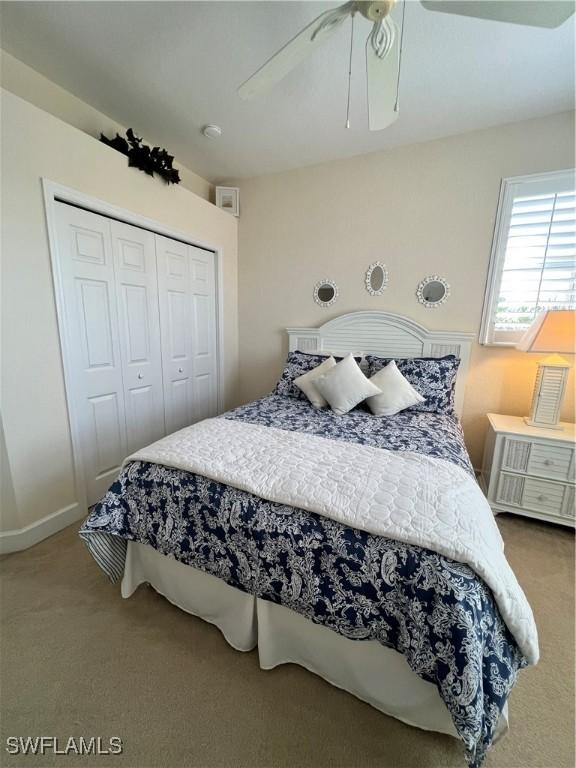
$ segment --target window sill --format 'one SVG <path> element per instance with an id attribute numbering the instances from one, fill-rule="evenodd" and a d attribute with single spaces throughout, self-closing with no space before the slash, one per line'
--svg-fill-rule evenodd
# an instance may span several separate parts
<path id="1" fill-rule="evenodd" d="M 508 348 L 516 348 L 516 342 L 502 341 L 503 342 L 491 341 L 479 341 L 480 345 L 484 347 Z"/>

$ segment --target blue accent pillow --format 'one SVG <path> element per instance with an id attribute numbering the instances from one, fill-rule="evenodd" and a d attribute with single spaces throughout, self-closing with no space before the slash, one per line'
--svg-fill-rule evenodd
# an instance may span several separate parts
<path id="1" fill-rule="evenodd" d="M 308 400 L 305 394 L 293 383 L 296 378 L 314 369 L 332 355 L 328 353 L 309 353 L 298 351 L 291 351 L 289 354 L 282 374 L 273 392 L 274 395 L 280 395 L 292 397 L 302 400 Z M 336 363 L 344 358 L 334 356 Z M 356 362 L 360 364 L 362 358 L 355 357 Z"/>
<path id="2" fill-rule="evenodd" d="M 454 414 L 454 402 L 455 384 L 460 360 L 453 355 L 440 358 L 383 358 L 367 354 L 366 359 L 368 366 L 368 377 L 372 376 L 394 359 L 399 370 L 420 395 L 426 398 L 424 402 L 405 410 L 413 412 L 430 412 L 444 414 Z"/>

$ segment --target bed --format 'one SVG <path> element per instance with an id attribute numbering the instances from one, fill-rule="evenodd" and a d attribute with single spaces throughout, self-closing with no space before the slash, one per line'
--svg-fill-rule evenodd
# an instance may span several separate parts
<path id="1" fill-rule="evenodd" d="M 505 559 L 502 542 L 489 509 L 476 484 L 457 415 L 461 413 L 471 341 L 471 335 L 428 331 L 406 318 L 382 312 L 358 312 L 336 318 L 317 329 L 288 329 L 293 361 L 325 352 L 341 355 L 351 352 L 373 359 L 449 360 L 456 377 L 450 413 L 409 411 L 378 419 L 361 406 L 343 416 L 313 408 L 305 398 L 294 396 L 286 369 L 273 394 L 177 433 L 130 457 L 117 481 L 91 513 L 80 532 L 94 558 L 112 580 L 122 580 L 122 596 L 128 597 L 145 582 L 179 607 L 217 625 L 231 646 L 244 651 L 257 647 L 263 669 L 286 663 L 298 663 L 384 712 L 417 727 L 447 733 L 462 740 L 469 765 L 479 767 L 488 748 L 507 728 L 507 700 L 519 671 L 538 659 L 537 637 L 531 610 Z"/>

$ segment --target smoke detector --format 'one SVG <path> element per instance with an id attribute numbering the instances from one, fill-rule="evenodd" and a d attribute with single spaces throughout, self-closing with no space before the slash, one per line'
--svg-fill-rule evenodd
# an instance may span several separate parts
<path id="1" fill-rule="evenodd" d="M 218 126 L 213 124 L 207 124 L 202 129 L 202 134 L 206 137 L 211 139 L 215 139 L 220 137 L 222 133 L 222 129 Z"/>

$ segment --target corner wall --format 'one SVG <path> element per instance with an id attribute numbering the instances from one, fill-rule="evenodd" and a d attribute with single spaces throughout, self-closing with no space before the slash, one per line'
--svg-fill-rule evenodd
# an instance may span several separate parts
<path id="1" fill-rule="evenodd" d="M 2 451 L 2 511 L 0 530 L 13 532 L 0 538 L 6 549 L 20 542 L 32 543 L 85 514 L 77 505 L 66 402 L 41 180 L 46 178 L 151 219 L 223 249 L 224 277 L 224 320 L 225 398 L 227 405 L 235 404 L 238 390 L 237 285 L 237 219 L 181 187 L 169 187 L 157 180 L 127 166 L 126 158 L 100 142 L 8 92 L 1 91 L 2 144 L 2 264 L 1 406 L 5 445 Z"/>
<path id="2" fill-rule="evenodd" d="M 343 313 L 364 309 L 382 309 L 406 315 L 430 329 L 479 332 L 501 177 L 574 167 L 574 114 L 565 113 L 287 172 L 234 182 L 241 187 L 241 216 L 239 225 L 240 369 L 242 400 L 247 401 L 270 391 L 279 376 L 287 351 L 286 326 L 317 326 Z M 463 417 L 466 440 L 474 465 L 480 466 L 488 411 L 521 415 L 528 412 L 539 356 L 506 349 L 474 345 Z M 445 277 L 451 285 L 451 296 L 445 305 L 433 310 L 421 306 L 414 295 L 420 279 L 435 273 Z M 382 296 L 371 297 L 363 286 L 368 265 L 379 259 L 389 268 L 389 286 Z M 341 291 L 337 303 L 325 309 L 316 305 L 311 294 L 315 283 L 324 278 L 334 279 Z M 574 421 L 574 399 L 568 395 L 562 417 Z M 574 391 L 572 371 L 568 393 Z"/>
<path id="3" fill-rule="evenodd" d="M 99 138 L 100 132 L 110 137 L 116 133 L 125 134 L 127 126 L 123 126 L 6 52 L 0 49 L 0 66 L 1 86 L 5 89 L 94 138 Z M 175 164 L 180 173 L 181 186 L 209 201 L 213 198 L 213 184 L 179 163 L 176 157 Z M 149 136 L 146 141 L 154 143 Z"/>

